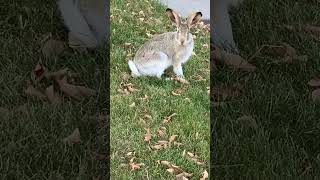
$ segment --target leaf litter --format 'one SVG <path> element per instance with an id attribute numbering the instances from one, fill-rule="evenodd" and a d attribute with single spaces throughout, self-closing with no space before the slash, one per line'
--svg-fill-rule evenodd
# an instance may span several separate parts
<path id="1" fill-rule="evenodd" d="M 82 141 L 81 140 L 80 133 L 78 128 L 76 128 L 70 135 L 63 139 L 63 142 L 69 145 L 78 144 Z"/>
<path id="2" fill-rule="evenodd" d="M 185 172 L 182 168 L 168 161 L 162 160 L 158 160 L 157 163 L 162 165 L 166 167 L 166 171 L 170 173 L 171 174 L 176 175 L 176 179 L 185 179 L 183 178 L 187 179 L 193 175 L 190 173 Z"/>
<path id="3" fill-rule="evenodd" d="M 28 86 L 24 91 L 27 95 L 34 96 L 39 98 L 43 100 L 48 100 L 51 104 L 56 104 L 60 102 L 60 98 L 57 91 L 55 91 L 54 84 L 57 83 L 59 91 L 63 93 L 65 96 L 73 98 L 79 100 L 84 97 L 93 96 L 96 94 L 96 91 L 86 87 L 82 86 L 72 85 L 67 81 L 67 77 L 75 76 L 75 74 L 71 74 L 67 68 L 62 69 L 55 72 L 49 72 L 47 68 L 40 62 L 38 62 L 31 74 L 31 79 L 33 83 L 28 82 Z M 51 81 L 51 85 L 50 85 L 44 89 L 39 87 L 42 85 L 41 82 L 44 79 Z"/>

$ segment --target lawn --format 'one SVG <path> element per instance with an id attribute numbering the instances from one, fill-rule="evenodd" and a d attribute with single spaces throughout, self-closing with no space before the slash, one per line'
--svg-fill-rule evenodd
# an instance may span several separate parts
<path id="1" fill-rule="evenodd" d="M 106 112 L 108 103 L 107 79 L 106 81 L 108 56 L 104 48 L 88 55 L 75 53 L 69 50 L 58 58 L 44 58 L 41 53 L 42 39 L 51 32 L 53 39 L 66 40 L 66 32 L 60 19 L 55 1 L 44 0 L 24 1 L 6 1 L 1 3 L 0 10 L 0 75 L 0 105 L 1 109 L 0 122 L 0 179 L 79 179 L 105 179 L 108 171 L 107 152 L 107 127 L 105 121 L 98 121 L 98 114 Z M 79 101 L 64 97 L 61 104 L 57 106 L 44 102 L 38 98 L 29 96 L 24 93 L 30 79 L 30 74 L 40 59 L 51 72 L 66 68 L 79 75 L 74 79 L 74 84 L 82 85 L 97 90 L 97 96 L 84 98 Z M 75 128 L 79 128 L 82 142 L 71 146 L 65 145 L 61 140 L 72 133 Z M 10 111 L 5 116 L 4 108 Z M 53 84 L 49 80 L 47 85 Z"/>
<path id="2" fill-rule="evenodd" d="M 299 62 L 290 64 L 286 63 L 276 63 L 279 59 L 264 54 L 260 54 L 251 59 L 251 63 L 257 66 L 256 72 L 250 73 L 235 71 L 225 67 L 220 68 L 212 75 L 214 86 L 235 84 L 236 83 L 243 85 L 244 89 L 240 96 L 230 98 L 224 101 L 224 106 L 214 106 L 215 132 L 215 137 L 212 172 L 216 179 L 319 179 L 320 173 L 320 125 L 319 120 L 320 114 L 319 105 L 311 100 L 311 89 L 307 84 L 310 79 L 319 76 L 319 67 L 320 49 L 318 41 L 307 32 L 292 32 L 285 29 L 283 25 L 302 26 L 306 24 L 320 26 L 320 7 L 318 1 L 264 0 L 257 1 L 249 0 L 242 5 L 237 13 L 232 16 L 232 22 L 234 26 L 234 35 L 242 56 L 248 59 L 263 45 L 273 45 L 284 42 L 289 44 L 297 50 L 299 54 L 308 55 L 308 63 Z M 238 117 L 251 116 L 255 120 L 256 126 L 252 126 L 253 120 L 247 121 L 238 120 Z"/>
<path id="3" fill-rule="evenodd" d="M 151 77 L 128 78 L 129 72 L 127 62 L 142 44 L 149 39 L 150 34 L 160 33 L 176 30 L 165 13 L 165 8 L 157 2 L 140 0 L 134 2 L 130 1 L 112 0 L 111 5 L 111 66 L 110 78 L 111 110 L 110 120 L 111 148 L 111 179 L 175 179 L 175 176 L 166 171 L 166 167 L 156 161 L 168 161 L 179 166 L 185 171 L 193 174 L 191 179 L 199 179 L 202 173 L 209 168 L 209 143 L 210 139 L 209 116 L 209 97 L 207 90 L 209 83 L 209 33 L 195 28 L 192 32 L 196 35 L 194 54 L 184 67 L 185 75 L 190 84 L 186 85 L 171 81 L 161 80 Z M 158 140 L 168 140 L 172 135 L 177 135 L 176 140 L 165 148 L 158 150 L 151 148 Z M 182 155 L 184 151 L 196 154 L 204 165 L 198 165 L 188 157 Z M 145 130 L 150 128 L 151 140 L 144 141 Z M 169 123 L 163 123 L 164 118 L 176 113 Z M 167 76 L 172 75 L 172 70 L 169 70 Z M 162 133 L 157 131 L 161 129 Z"/>

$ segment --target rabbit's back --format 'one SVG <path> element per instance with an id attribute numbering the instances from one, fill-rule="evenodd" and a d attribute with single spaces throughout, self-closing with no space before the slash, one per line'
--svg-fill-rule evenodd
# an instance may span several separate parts
<path id="1" fill-rule="evenodd" d="M 156 35 L 150 40 L 145 43 L 137 52 L 135 56 L 135 59 L 140 59 L 140 58 L 145 52 L 152 51 L 160 51 L 164 53 L 171 59 L 172 59 L 178 54 L 184 54 L 188 53 L 184 51 L 188 51 L 193 48 L 193 41 L 191 38 L 191 43 L 187 45 L 183 46 L 177 44 L 176 39 L 175 41 L 176 32 L 168 32 L 162 34 Z"/>

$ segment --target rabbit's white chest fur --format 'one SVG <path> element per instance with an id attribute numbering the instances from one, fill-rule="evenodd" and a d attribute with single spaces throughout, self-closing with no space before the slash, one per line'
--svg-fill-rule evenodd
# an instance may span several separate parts
<path id="1" fill-rule="evenodd" d="M 194 42 L 192 38 L 192 34 L 189 34 L 190 38 L 189 42 L 187 42 L 189 43 L 183 46 L 178 46 L 177 49 L 176 53 L 173 57 L 173 62 L 174 64 L 176 60 L 178 63 L 182 63 L 183 64 L 187 62 L 190 58 L 192 54 L 194 46 Z"/>

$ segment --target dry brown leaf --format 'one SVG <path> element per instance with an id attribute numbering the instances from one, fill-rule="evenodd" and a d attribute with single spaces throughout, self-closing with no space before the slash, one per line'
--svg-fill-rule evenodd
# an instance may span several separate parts
<path id="1" fill-rule="evenodd" d="M 152 146 L 151 145 L 151 149 L 155 150 L 159 150 L 163 148 L 164 148 L 164 146 L 159 144 L 157 144 Z"/>
<path id="2" fill-rule="evenodd" d="M 171 143 L 175 141 L 178 136 L 179 135 L 173 135 L 169 137 L 169 143 Z"/>
<path id="3" fill-rule="evenodd" d="M 205 170 L 202 174 L 202 178 L 201 176 L 200 180 L 204 180 L 209 178 L 209 175 L 207 171 Z"/>
<path id="4" fill-rule="evenodd" d="M 319 101 L 320 99 L 320 89 L 315 89 L 317 90 L 313 90 L 312 93 L 312 100 L 315 101 Z"/>
<path id="5" fill-rule="evenodd" d="M 183 84 L 189 84 L 189 83 L 186 79 L 179 77 L 174 77 L 170 79 L 173 80 Z"/>
<path id="6" fill-rule="evenodd" d="M 248 61 L 244 59 L 240 56 L 239 55 L 230 53 L 219 49 L 220 48 L 215 48 L 213 51 L 213 59 L 217 62 L 224 64 L 231 67 L 249 72 L 252 72 L 256 70 L 256 67 L 248 62 Z"/>
<path id="7" fill-rule="evenodd" d="M 127 81 L 131 78 L 131 75 L 127 73 L 123 73 L 121 79 L 126 82 Z"/>
<path id="8" fill-rule="evenodd" d="M 148 114 L 146 114 L 142 117 L 145 119 L 150 120 L 152 119 L 152 116 Z"/>
<path id="9" fill-rule="evenodd" d="M 56 79 L 56 80 L 58 84 L 60 89 L 66 96 L 74 98 L 78 100 L 79 100 L 84 97 L 90 96 L 94 96 L 96 93 L 96 91 L 89 88 L 83 86 L 79 86 L 73 85 L 68 83 L 66 77 L 61 78 L 63 79 Z"/>
<path id="10" fill-rule="evenodd" d="M 123 84 L 122 87 L 124 92 L 127 92 L 132 93 L 140 90 L 137 89 L 133 87 L 135 86 L 131 83 L 127 83 L 129 84 Z"/>
<path id="11" fill-rule="evenodd" d="M 318 78 L 316 78 L 311 80 L 308 82 L 308 86 L 309 85 L 313 87 L 320 87 L 320 79 Z"/>
<path id="12" fill-rule="evenodd" d="M 183 143 L 175 142 L 172 143 L 177 147 L 180 147 L 184 145 Z"/>
<path id="13" fill-rule="evenodd" d="M 70 145 L 77 144 L 81 142 L 80 133 L 78 128 L 76 128 L 70 135 L 63 139 L 63 142 Z"/>
<path id="14" fill-rule="evenodd" d="M 159 140 L 161 141 L 157 141 L 155 145 L 151 146 L 151 149 L 155 150 L 166 149 L 168 147 L 168 143 L 170 142 L 163 140 Z"/>
<path id="15" fill-rule="evenodd" d="M 297 52 L 293 47 L 286 43 L 283 43 L 279 45 L 275 45 L 263 46 L 263 52 L 268 54 L 270 55 L 277 56 L 283 58 L 278 62 L 289 63 L 293 63 L 294 61 L 301 62 L 305 62 L 308 60 L 308 56 L 304 55 L 297 56 Z"/>
<path id="16" fill-rule="evenodd" d="M 152 136 L 152 135 L 149 128 L 146 129 L 145 127 L 146 133 L 144 136 L 144 141 L 149 142 L 151 140 Z"/>
<path id="17" fill-rule="evenodd" d="M 131 93 L 126 89 L 118 89 L 117 91 L 122 94 L 127 95 Z"/>
<path id="18" fill-rule="evenodd" d="M 27 95 L 28 95 L 37 97 L 43 100 L 45 100 L 47 98 L 43 91 L 39 89 L 34 87 L 31 85 L 24 91 Z"/>
<path id="19" fill-rule="evenodd" d="M 126 43 L 128 42 L 124 43 L 124 47 L 127 48 L 129 48 L 131 45 L 131 43 Z"/>
<path id="20" fill-rule="evenodd" d="M 176 178 L 180 178 L 185 177 L 185 178 L 193 176 L 192 175 L 192 174 L 185 172 L 183 172 L 181 173 L 177 175 L 176 174 Z"/>
<path id="21" fill-rule="evenodd" d="M 5 117 L 9 115 L 10 111 L 10 110 L 6 108 L 0 107 L 0 117 Z"/>
<path id="22" fill-rule="evenodd" d="M 166 166 L 169 167 L 170 167 L 171 163 L 168 161 L 160 161 L 161 164 Z"/>
<path id="23" fill-rule="evenodd" d="M 66 48 L 65 42 L 51 39 L 49 39 L 44 45 L 42 49 L 42 51 L 43 55 L 47 57 L 56 56 L 60 55 Z"/>
<path id="24" fill-rule="evenodd" d="M 291 57 L 296 55 L 297 53 L 295 49 L 291 46 L 289 44 L 283 43 L 281 45 L 267 46 L 266 45 L 263 51 L 265 53 L 276 56 L 284 57 L 291 56 Z"/>
<path id="25" fill-rule="evenodd" d="M 169 116 L 164 118 L 163 124 L 164 124 L 168 123 L 172 121 L 172 117 L 176 116 L 177 114 L 178 113 L 174 113 Z"/>
<path id="26" fill-rule="evenodd" d="M 190 152 L 187 152 L 187 156 L 198 165 L 202 165 L 205 163 L 201 161 L 198 156 Z"/>
<path id="27" fill-rule="evenodd" d="M 304 31 L 310 33 L 313 38 L 318 41 L 320 40 L 320 27 L 316 26 L 308 25 L 299 26 L 299 27 L 289 25 L 285 25 L 284 27 L 289 30 L 292 31 L 299 31 L 297 32 Z"/>
<path id="28" fill-rule="evenodd" d="M 182 155 L 182 157 L 185 157 L 186 154 L 186 150 L 183 150 Z"/>
<path id="29" fill-rule="evenodd" d="M 125 155 L 128 156 L 132 156 L 133 154 L 133 152 L 129 152 Z"/>
<path id="30" fill-rule="evenodd" d="M 48 72 L 48 70 L 42 63 L 38 62 L 33 71 L 34 80 L 37 82 L 41 81 L 45 76 L 46 78 L 46 76 Z"/>
<path id="31" fill-rule="evenodd" d="M 205 81 L 207 79 L 205 79 L 200 75 L 197 75 L 193 76 L 193 79 L 197 81 Z"/>
<path id="32" fill-rule="evenodd" d="M 243 125 L 247 125 L 245 126 L 255 129 L 259 128 L 258 127 L 258 126 L 255 119 L 251 116 L 245 115 L 236 119 L 238 120 L 237 121 Z"/>
<path id="33" fill-rule="evenodd" d="M 132 108 L 136 106 L 135 102 L 134 102 L 128 106 L 130 107 L 131 108 Z"/>
<path id="34" fill-rule="evenodd" d="M 182 92 L 183 94 L 184 89 L 180 88 L 179 88 L 174 91 L 172 91 L 172 95 L 176 96 L 181 95 Z"/>
<path id="35" fill-rule="evenodd" d="M 144 95 L 144 97 L 138 98 L 144 101 L 148 101 L 149 100 L 149 96 L 148 95 Z"/>
<path id="36" fill-rule="evenodd" d="M 166 171 L 172 174 L 176 171 L 172 168 L 168 168 L 167 170 L 166 168 Z"/>
<path id="37" fill-rule="evenodd" d="M 69 69 L 68 68 L 64 68 L 64 69 L 59 70 L 55 72 L 49 72 L 46 74 L 46 78 L 49 78 L 60 79 L 64 76 L 68 74 Z"/>
<path id="38" fill-rule="evenodd" d="M 179 166 L 172 164 L 171 163 L 171 168 L 173 168 L 176 174 L 179 174 L 184 172 Z"/>
<path id="39" fill-rule="evenodd" d="M 212 87 L 211 91 L 212 95 L 218 96 L 222 96 L 222 99 L 226 99 L 228 97 L 235 97 L 240 95 L 242 91 L 242 86 L 238 85 L 221 85 L 223 86 L 218 86 Z"/>
<path id="40" fill-rule="evenodd" d="M 193 153 L 189 152 L 187 152 L 187 155 L 190 157 L 194 157 L 195 155 Z"/>
<path id="41" fill-rule="evenodd" d="M 164 127 L 160 127 L 157 131 L 158 135 L 161 137 L 166 135 L 166 128 Z"/>
<path id="42" fill-rule="evenodd" d="M 50 103 L 55 104 L 59 104 L 60 102 L 60 97 L 54 92 L 54 88 L 53 85 L 50 85 L 50 86 L 46 88 L 45 93 L 46 96 Z"/>
<path id="43" fill-rule="evenodd" d="M 132 158 L 129 163 L 129 165 L 132 171 L 133 170 L 137 170 L 141 168 L 141 166 L 145 165 L 142 163 L 137 163 L 133 162 L 133 159 L 135 158 Z"/>

